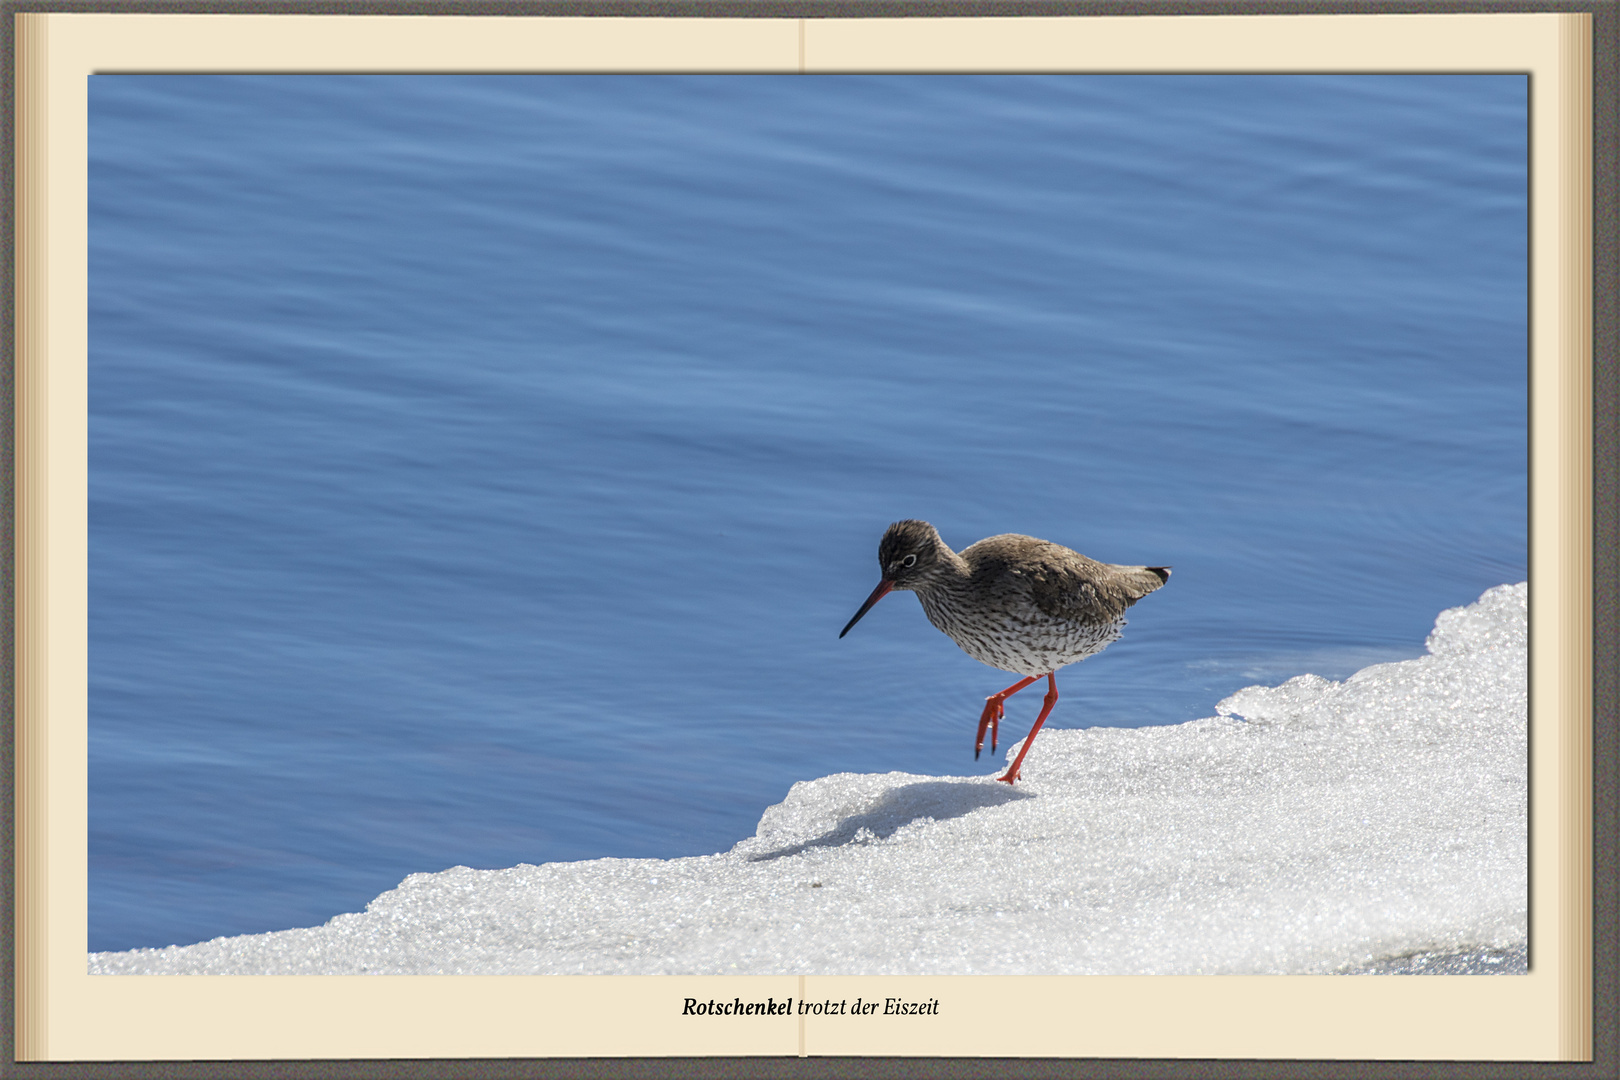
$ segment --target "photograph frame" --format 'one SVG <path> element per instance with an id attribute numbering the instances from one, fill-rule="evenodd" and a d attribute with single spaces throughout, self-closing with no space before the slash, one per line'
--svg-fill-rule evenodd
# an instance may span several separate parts
<path id="1" fill-rule="evenodd" d="M 83 591 L 63 582 L 73 574 L 74 548 L 60 538 L 80 526 L 83 502 L 57 478 L 61 469 L 75 470 L 73 438 L 58 440 L 62 423 L 57 412 L 83 390 L 82 383 L 60 375 L 60 356 L 82 346 L 52 308 L 74 290 L 62 251 L 62 226 L 50 215 L 74 198 L 71 185 L 61 183 L 62 136 L 59 121 L 48 112 L 63 105 L 56 80 L 82 59 L 58 55 L 80 31 L 58 16 L 45 19 L 25 14 L 16 40 L 18 65 L 17 214 L 17 499 L 17 740 L 18 844 L 15 861 L 18 932 L 16 936 L 17 992 L 16 1057 L 20 1060 L 106 1060 L 220 1057 L 272 1060 L 406 1057 L 426 1059 L 453 1057 L 431 1042 L 402 1046 L 398 1010 L 409 1010 L 412 991 L 399 983 L 416 977 L 367 977 L 380 985 L 367 1021 L 376 1027 L 366 1038 L 355 1039 L 353 1029 L 318 1036 L 307 1052 L 288 1053 L 285 1038 L 268 1037 L 256 1043 L 238 1029 L 179 1051 L 157 1045 L 152 1013 L 138 1008 L 128 1021 L 108 1024 L 106 1017 L 119 1006 L 105 1001 L 72 1004 L 71 977 L 61 965 L 65 945 L 75 932 L 69 924 L 79 916 L 59 899 L 74 888 L 74 875 L 63 866 L 80 856 L 62 851 L 63 807 L 80 797 L 72 779 L 59 776 L 65 758 L 71 761 L 79 744 L 61 735 L 62 714 L 83 706 L 73 699 L 73 685 L 82 682 L 83 658 L 68 655 L 74 630 L 63 613 L 84 602 Z M 1588 632 L 1582 648 L 1581 623 L 1590 628 L 1593 612 L 1564 610 L 1581 594 L 1592 596 L 1592 507 L 1585 507 L 1587 528 L 1580 528 L 1581 500 L 1581 469 L 1572 463 L 1592 460 L 1593 402 L 1572 401 L 1568 383 L 1590 382 L 1591 344 L 1591 250 L 1576 243 L 1557 246 L 1551 256 L 1539 250 L 1532 257 L 1538 288 L 1581 292 L 1579 281 L 1587 281 L 1584 317 L 1579 303 L 1555 305 L 1553 325 L 1539 307 L 1532 323 L 1533 336 L 1552 331 L 1559 352 L 1585 350 L 1585 365 L 1577 356 L 1575 370 L 1545 386 L 1538 382 L 1532 394 L 1533 409 L 1554 410 L 1531 425 L 1555 423 L 1574 433 L 1567 444 L 1560 447 L 1556 491 L 1538 479 L 1531 499 L 1552 498 L 1551 516 L 1572 515 L 1577 523 L 1557 530 L 1551 556 L 1544 540 L 1533 545 L 1531 574 L 1540 582 L 1555 574 L 1561 601 L 1555 609 L 1532 608 L 1539 642 L 1533 655 L 1533 685 L 1561 687 L 1571 700 L 1558 697 L 1549 708 L 1560 714 L 1591 717 L 1591 699 L 1581 704 L 1582 686 L 1592 686 L 1592 643 Z M 961 43 L 946 20 L 796 19 L 779 17 L 739 21 L 738 31 L 761 42 L 746 48 L 764 49 L 774 58 L 770 70 L 898 70 L 896 57 L 901 51 L 912 57 L 913 70 L 938 70 Z M 1556 981 L 1557 1049 L 1516 1060 L 1580 1060 L 1591 1055 L 1590 1021 L 1575 1023 L 1571 1015 L 1590 1015 L 1590 937 L 1585 938 L 1586 967 L 1582 968 L 1581 910 L 1590 910 L 1591 891 L 1567 886 L 1554 892 L 1551 906 L 1543 899 L 1550 894 L 1538 882 L 1532 911 L 1535 963 L 1542 963 L 1539 929 L 1552 905 L 1559 961 Z M 678 1025 L 643 1025 L 649 1041 L 629 1043 L 628 1055 L 935 1055 L 913 1045 L 877 1044 L 831 1030 L 808 1037 L 801 1021 L 796 1040 L 768 1031 L 761 1040 L 733 1039 L 720 1047 L 708 1033 L 681 1032 Z M 1533 742 L 1533 789 L 1549 766 L 1561 794 L 1549 823 L 1544 812 L 1533 818 L 1533 860 L 1549 853 L 1549 835 L 1561 863 L 1573 864 L 1573 878 L 1590 880 L 1591 862 L 1582 863 L 1581 835 L 1590 838 L 1592 808 L 1571 794 L 1589 788 L 1591 775 L 1564 743 Z M 544 1013 L 552 999 L 512 995 L 491 987 L 492 996 L 509 1000 L 493 1008 L 485 1004 L 490 1026 L 510 1032 L 510 1039 L 487 1039 L 468 1056 L 517 1058 L 532 1055 L 531 1017 Z M 1556 46 L 1564 98 L 1557 116 L 1576 127 L 1558 133 L 1565 144 L 1582 145 L 1579 118 L 1571 122 L 1568 113 L 1579 113 L 1582 87 L 1590 87 L 1590 72 L 1577 61 L 1592 39 L 1589 21 L 1582 32 L 1569 29 L 1579 18 L 1561 21 Z M 611 995 L 624 1001 L 620 1010 L 656 1012 L 667 1005 L 669 977 L 603 977 L 557 976 L 536 979 L 613 980 Z M 703 70 L 758 70 L 758 61 L 731 69 L 724 67 L 733 45 L 715 46 L 720 19 L 684 19 L 678 31 L 696 41 L 674 47 L 695 51 Z M 995 1016 L 1010 995 L 998 977 L 973 977 L 983 989 L 953 989 L 962 1015 Z M 1590 191 L 1569 180 L 1558 207 L 1560 235 L 1579 235 L 1583 225 L 1590 232 Z M 184 70 L 185 49 L 171 32 L 161 32 L 145 43 L 133 42 L 124 22 L 120 49 L 149 48 L 156 54 L 151 70 Z M 325 29 L 300 41 L 281 42 L 280 48 L 316 49 L 319 64 L 337 64 L 355 41 L 332 41 L 356 29 L 351 25 L 335 36 Z M 761 985 L 749 989 L 760 995 L 806 997 L 807 976 L 739 977 Z M 315 993 L 291 1017 L 291 1025 L 309 1031 L 332 1012 L 333 1001 Z M 1312 1054 L 1293 1043 L 1274 1053 L 1247 1053 L 1239 1046 L 1232 1055 L 1245 1058 L 1359 1057 L 1352 1047 Z M 660 51 L 672 48 L 666 34 L 639 53 L 621 52 L 628 71 L 656 68 Z M 737 979 L 679 979 L 681 995 L 737 992 Z M 212 1008 L 199 987 L 153 1008 L 172 1012 Z M 1202 1032 L 1186 1046 L 1161 1055 L 1166 1058 L 1224 1056 L 1196 1038 L 1210 1039 L 1212 1032 Z M 1042 1003 L 1038 992 L 1023 1003 L 1026 1022 L 1039 1023 L 1041 1010 L 1072 1006 L 1072 1001 Z M 599 1033 L 559 1048 L 568 1057 L 601 1054 Z M 860 992 L 839 990 L 840 980 L 818 975 L 807 979 L 829 989 L 809 988 L 810 997 Z M 260 16 L 201 16 L 205 20 L 273 19 L 281 21 L 325 17 L 316 15 Z M 189 16 L 144 15 L 86 16 L 66 19 L 193 19 Z M 587 37 L 605 34 L 605 21 L 586 19 L 576 28 Z M 624 1046 L 623 1019 L 606 1021 L 607 1038 Z M 1425 1007 L 1416 997 L 1388 1007 L 1391 1017 Z M 885 986 L 916 994 L 904 984 L 934 983 L 935 979 L 882 979 Z M 1252 71 L 1261 61 L 1231 48 L 1232 61 Z M 1004 53 L 980 61 L 1004 71 L 1013 61 Z M 87 1041 L 84 1031 L 87 1016 L 101 1018 L 102 1028 Z M 1084 1056 L 1119 1057 L 1161 1056 L 1156 1054 L 1122 1053 L 1104 1046 L 1101 1053 Z M 1061 1047 L 1038 1046 L 1033 1052 L 1036 1057 L 1062 1057 Z M 976 1051 L 951 1043 L 944 1056 L 969 1056 Z M 1583 737 L 1578 724 L 1561 738 L 1579 745 Z M 1542 626 L 1558 626 L 1558 635 L 1547 645 Z M 993 1045 L 983 1052 L 1003 1057 L 1006 1048 Z M 576 41 L 568 49 L 576 64 L 581 54 Z M 1408 1032 L 1406 1045 L 1413 1046 L 1422 1032 Z M 1538 245 L 1547 239 L 1544 229 L 1532 231 Z M 684 59 L 679 67 L 660 70 L 696 70 Z M 1187 1002 L 1208 996 L 1193 988 Z M 1214 1017 L 1212 1027 L 1230 1021 L 1230 1016 Z M 1591 124 L 1591 100 L 1588 89 L 1586 124 Z M 352 16 L 398 20 L 412 16 Z M 1092 19 L 1086 29 L 1094 32 L 1102 21 Z M 479 977 L 457 977 L 462 982 L 486 981 Z M 1539 519 L 1550 512 L 1544 505 L 1535 512 Z M 1355 16 L 1367 20 L 1407 16 Z M 497 65 L 515 62 L 495 55 Z M 1592 735 L 1589 725 L 1583 736 L 1589 745 Z M 159 977 L 123 977 L 140 982 Z M 1024 984 L 1035 977 L 1011 977 Z M 1027 40 L 1009 51 L 1029 48 Z M 43 102 L 47 116 L 34 111 Z M 131 70 L 117 66 L 92 70 Z M 987 1018 L 974 1025 L 993 1026 Z M 1460 1007 L 1478 1008 L 1477 1000 Z M 1583 142 L 1590 155 L 1589 133 Z M 283 60 L 273 69 L 287 70 Z M 1551 558 L 1551 567 L 1537 560 Z M 214 977 L 196 977 L 200 984 Z M 1160 982 L 1167 977 L 1143 977 Z"/>

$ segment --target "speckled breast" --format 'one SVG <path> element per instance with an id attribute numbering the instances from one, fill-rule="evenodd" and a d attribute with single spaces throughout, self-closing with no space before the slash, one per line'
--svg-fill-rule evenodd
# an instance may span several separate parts
<path id="1" fill-rule="evenodd" d="M 950 593 L 917 593 L 928 619 L 975 659 L 1002 670 L 1028 676 L 1042 675 L 1090 656 L 1119 638 L 1127 621 L 1122 618 L 1107 622 L 1083 622 L 1053 618 L 1031 604 L 1015 604 L 1002 608 L 966 610 L 954 602 Z"/>

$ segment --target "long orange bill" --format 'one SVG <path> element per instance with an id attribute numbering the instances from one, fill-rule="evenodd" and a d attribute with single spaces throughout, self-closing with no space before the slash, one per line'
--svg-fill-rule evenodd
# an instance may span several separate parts
<path id="1" fill-rule="evenodd" d="M 840 639 L 881 599 L 894 588 L 894 582 L 887 580 L 882 580 L 857 612 L 839 634 Z"/>

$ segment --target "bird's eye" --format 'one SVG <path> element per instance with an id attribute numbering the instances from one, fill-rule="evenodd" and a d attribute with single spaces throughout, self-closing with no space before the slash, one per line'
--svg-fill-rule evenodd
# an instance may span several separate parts
<path id="1" fill-rule="evenodd" d="M 917 560 L 917 556 L 914 554 L 907 554 L 900 563 L 904 567 L 909 567 L 914 566 Z"/>

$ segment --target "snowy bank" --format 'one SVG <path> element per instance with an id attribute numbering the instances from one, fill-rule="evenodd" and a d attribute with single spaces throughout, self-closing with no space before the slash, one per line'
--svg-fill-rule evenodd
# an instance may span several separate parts
<path id="1" fill-rule="evenodd" d="M 389 974 L 1196 974 L 1422 970 L 1426 956 L 1521 965 L 1527 931 L 1527 585 L 1494 587 L 1472 605 L 1442 612 L 1428 641 L 1429 656 L 1366 668 L 1340 684 L 1306 674 L 1273 688 L 1247 687 L 1219 703 L 1216 716 L 1170 727 L 1044 731 L 1014 788 L 983 778 L 840 774 L 797 784 L 762 816 L 756 834 L 724 854 L 667 860 L 615 859 L 413 875 L 356 914 L 339 915 L 320 927 L 217 939 L 192 946 L 90 954 L 90 973 Z"/>

